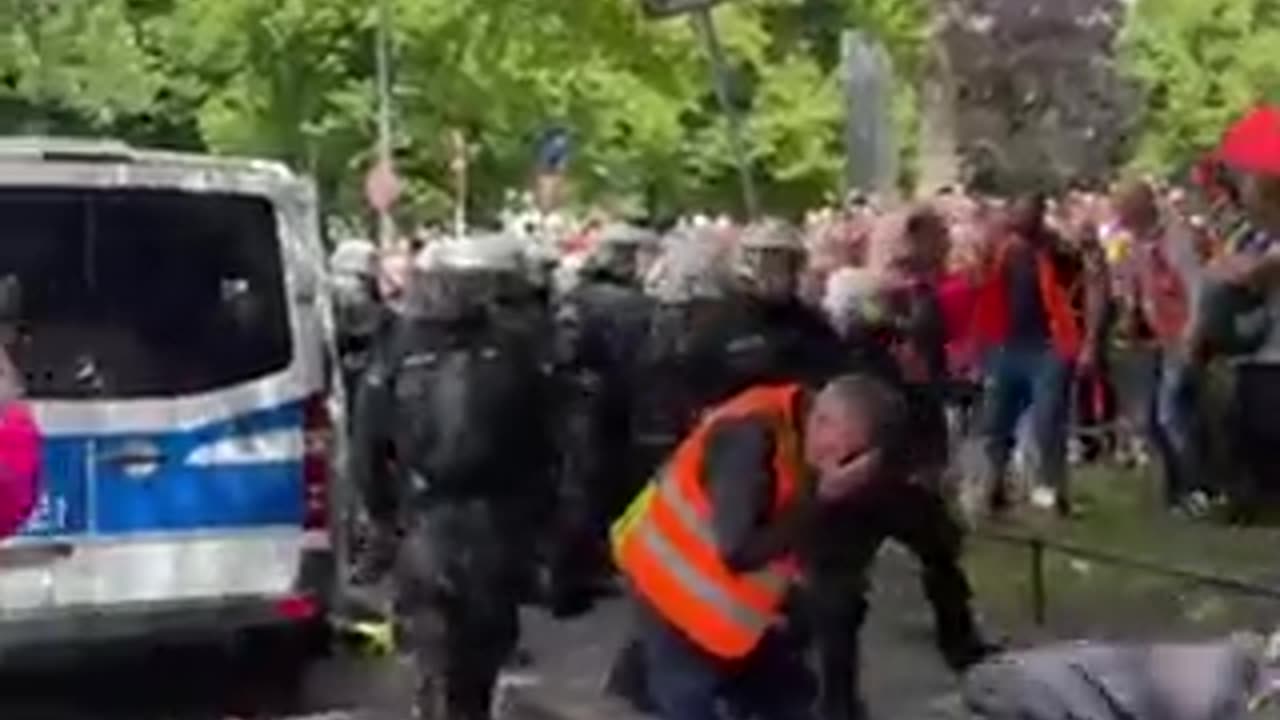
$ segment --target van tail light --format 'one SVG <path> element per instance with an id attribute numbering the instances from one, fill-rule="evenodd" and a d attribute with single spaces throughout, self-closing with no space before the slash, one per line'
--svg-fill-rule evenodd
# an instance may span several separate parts
<path id="1" fill-rule="evenodd" d="M 327 399 L 323 394 L 309 397 L 304 406 L 304 444 L 303 467 L 304 517 L 303 524 L 305 530 L 323 530 L 328 528 L 330 520 L 329 514 L 332 451 L 334 442 L 334 426 Z"/>
<path id="2" fill-rule="evenodd" d="M 277 616 L 284 620 L 295 622 L 304 622 L 316 618 L 320 612 L 320 605 L 314 597 L 308 594 L 294 594 L 282 598 L 275 603 L 274 608 Z"/>

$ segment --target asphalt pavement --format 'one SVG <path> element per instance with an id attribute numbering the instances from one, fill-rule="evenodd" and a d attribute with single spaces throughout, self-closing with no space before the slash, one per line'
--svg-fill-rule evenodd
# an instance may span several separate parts
<path id="1" fill-rule="evenodd" d="M 933 646 L 932 617 L 921 591 L 914 566 L 903 551 L 891 546 L 882 554 L 875 573 L 871 615 L 863 635 L 863 691 L 874 719 L 899 720 L 925 717 L 940 700 L 955 690 L 954 679 Z M 627 626 L 627 607 L 620 601 L 610 601 L 585 618 L 560 624 L 535 616 L 525 626 L 526 645 L 534 652 L 536 664 L 529 672 L 512 676 L 515 717 L 541 720 L 595 720 L 599 718 L 638 720 L 643 717 L 625 706 L 602 697 L 600 689 L 614 652 L 621 645 Z"/>
<path id="2" fill-rule="evenodd" d="M 227 648 L 119 648 L 66 661 L 57 668 L 32 671 L 11 667 L 0 673 L 0 717 L 15 720 L 224 720 L 228 718 L 260 718 L 274 720 L 404 720 L 410 678 L 404 661 L 395 658 L 369 659 L 341 653 L 313 664 L 299 685 L 291 685 L 286 663 L 274 665 Z M 627 720 L 641 716 L 600 695 L 604 674 L 627 629 L 627 608 L 620 599 L 602 602 L 591 614 L 570 622 L 557 622 L 534 610 L 525 614 L 524 643 L 534 658 L 533 666 L 504 675 L 502 696 L 503 720 Z M 886 552 L 877 569 L 872 615 L 864 637 L 864 691 L 875 717 L 892 720 L 922 717 L 926 708 L 952 689 L 952 678 L 933 649 L 930 617 L 910 562 L 898 552 Z"/>

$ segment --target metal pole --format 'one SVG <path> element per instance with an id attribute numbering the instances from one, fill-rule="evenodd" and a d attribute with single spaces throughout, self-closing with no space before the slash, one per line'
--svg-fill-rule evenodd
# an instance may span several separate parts
<path id="1" fill-rule="evenodd" d="M 1044 572 L 1044 543 L 1038 538 L 1032 540 L 1030 547 L 1030 563 L 1032 604 L 1033 618 L 1037 627 L 1044 627 L 1047 620 L 1047 597 Z"/>
<path id="2" fill-rule="evenodd" d="M 712 63 L 714 85 L 718 100 L 727 120 L 731 144 L 741 181 L 745 213 L 749 219 L 755 218 L 758 210 L 757 198 L 751 171 L 749 166 L 741 124 L 741 119 L 732 105 L 729 95 L 727 66 L 710 7 L 704 7 L 692 12 L 692 20 L 696 30 L 702 36 Z"/>
<path id="3" fill-rule="evenodd" d="M 467 185 L 468 182 L 466 170 L 463 170 L 459 179 L 459 188 L 457 194 L 454 223 L 455 227 L 455 235 L 459 238 L 464 238 L 466 235 L 466 219 Z"/>
<path id="4" fill-rule="evenodd" d="M 860 100 L 865 101 L 865 98 L 859 98 L 854 65 L 854 56 L 857 38 L 856 31 L 846 30 L 840 36 L 841 72 L 842 85 L 844 92 L 844 147 L 845 153 L 844 198 L 848 198 L 853 191 L 861 189 L 857 166 L 858 160 L 857 156 L 859 136 L 855 109 Z"/>
<path id="5" fill-rule="evenodd" d="M 389 54 L 390 16 L 388 0 L 379 0 L 378 13 L 376 58 L 377 62 L 378 124 L 378 145 L 379 161 L 389 168 L 392 157 L 391 116 L 391 100 Z M 388 250 L 394 242 L 394 227 L 389 210 L 381 210 L 378 217 L 378 234 L 380 247 Z"/>
<path id="6" fill-rule="evenodd" d="M 454 224 L 456 237 L 460 239 L 466 236 L 466 218 L 467 200 L 469 188 L 469 155 L 467 138 L 461 131 L 457 131 L 455 138 L 455 149 L 458 164 L 455 212 Z"/>

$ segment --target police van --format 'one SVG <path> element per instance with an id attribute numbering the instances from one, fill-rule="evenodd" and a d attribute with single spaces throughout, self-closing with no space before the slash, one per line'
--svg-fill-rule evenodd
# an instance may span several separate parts
<path id="1" fill-rule="evenodd" d="M 332 338 L 314 188 L 276 163 L 135 150 L 121 143 L 12 138 L 0 140 L 0 274 L 17 276 L 22 299 L 20 337 L 12 352 L 44 438 L 41 496 L 22 533 L 0 544 L 0 661 L 20 648 L 83 641 L 173 637 L 281 626 L 309 626 L 322 620 L 334 566 L 330 500 L 338 404 L 330 402 Z"/>

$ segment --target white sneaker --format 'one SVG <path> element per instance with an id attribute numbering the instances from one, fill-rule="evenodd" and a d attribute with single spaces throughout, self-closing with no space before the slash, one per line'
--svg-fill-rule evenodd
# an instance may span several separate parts
<path id="1" fill-rule="evenodd" d="M 1030 499 L 1032 505 L 1037 508 L 1043 510 L 1050 510 L 1056 507 L 1057 496 L 1055 491 L 1051 488 L 1040 486 L 1033 488 Z"/>

